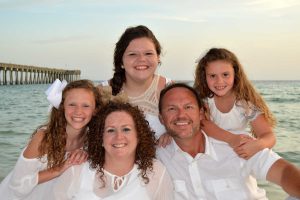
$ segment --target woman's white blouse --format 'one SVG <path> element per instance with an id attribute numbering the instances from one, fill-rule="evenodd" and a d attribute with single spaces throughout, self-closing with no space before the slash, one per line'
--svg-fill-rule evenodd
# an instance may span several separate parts
<path id="1" fill-rule="evenodd" d="M 54 195 L 53 199 L 62 200 L 60 199 L 93 200 L 105 199 L 108 200 L 119 199 L 126 200 L 141 199 L 145 200 L 156 199 L 173 199 L 173 187 L 172 182 L 165 168 L 159 160 L 155 160 L 153 164 L 153 172 L 148 172 L 149 183 L 145 184 L 143 180 L 139 175 L 140 171 L 138 170 L 137 165 L 134 165 L 133 169 L 127 174 L 121 178 L 114 175 L 104 170 L 105 180 L 105 185 L 103 188 L 95 169 L 91 169 L 88 162 L 85 163 L 79 166 L 74 166 L 70 168 L 62 175 L 58 179 L 53 189 Z M 115 188 L 115 181 L 120 181 L 119 187 Z"/>

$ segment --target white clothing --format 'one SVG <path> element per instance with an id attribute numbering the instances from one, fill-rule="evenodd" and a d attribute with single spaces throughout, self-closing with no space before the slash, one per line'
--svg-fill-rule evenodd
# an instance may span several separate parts
<path id="1" fill-rule="evenodd" d="M 104 170 L 105 181 L 105 185 L 104 187 L 98 176 L 95 169 L 91 169 L 88 162 L 78 166 L 73 166 L 60 176 L 53 188 L 54 195 L 53 199 L 62 200 L 72 199 L 79 200 L 94 200 L 107 199 L 105 200 L 120 199 L 124 200 L 143 199 L 148 200 L 152 199 L 159 200 L 159 199 L 166 200 L 173 199 L 173 187 L 171 179 L 165 168 L 158 159 L 153 162 L 153 172 L 148 172 L 149 183 L 145 184 L 139 173 L 138 166 L 134 165 L 133 169 L 129 173 L 122 177 L 116 176 Z"/>
<path id="2" fill-rule="evenodd" d="M 159 113 L 158 106 L 159 101 L 159 97 L 157 93 L 159 82 L 160 77 L 159 75 L 155 75 L 154 79 L 149 87 L 144 93 L 137 97 L 132 97 L 128 96 L 129 102 L 133 105 L 137 106 L 144 112 L 146 120 L 149 122 L 150 127 L 154 130 L 155 134 L 155 137 L 158 139 L 162 134 L 166 132 L 166 131 L 165 127 L 161 124 L 158 117 Z M 170 79 L 163 77 L 166 81 L 165 86 L 166 86 L 172 82 Z M 108 81 L 104 81 L 100 83 L 100 84 L 104 86 L 108 86 L 109 85 Z"/>
<path id="3" fill-rule="evenodd" d="M 55 181 L 55 179 L 39 184 L 38 183 L 38 175 L 39 171 L 46 169 L 47 165 L 47 159 L 45 155 L 40 159 L 35 158 L 33 159 L 24 158 L 23 154 L 26 148 L 22 152 L 14 168 L 5 178 L 0 185 L 0 198 L 4 200 L 42 200 L 40 199 L 46 200 L 48 199 L 46 194 L 51 190 L 52 185 Z"/>
<path id="4" fill-rule="evenodd" d="M 187 153 L 181 150 L 174 140 L 165 148 L 158 148 L 157 152 L 157 156 L 166 167 L 169 173 L 172 178 L 175 190 L 175 199 L 200 200 L 200 199 L 211 200 L 251 200 L 257 199 L 262 200 L 266 200 L 267 198 L 264 190 L 257 187 L 256 181 L 253 177 L 265 180 L 268 171 L 273 163 L 280 158 L 278 155 L 271 150 L 265 149 L 257 153 L 248 160 L 243 159 L 238 157 L 231 147 L 225 143 L 219 143 L 204 134 L 205 138 L 205 153 L 198 153 L 194 158 Z"/>
<path id="5" fill-rule="evenodd" d="M 207 98 L 206 101 L 208 105 L 210 112 L 210 117 L 213 122 L 219 127 L 225 130 L 235 134 L 247 134 L 246 128 L 251 121 L 256 119 L 258 115 L 262 114 L 261 113 L 256 107 L 249 103 L 249 108 L 247 108 L 247 106 L 240 102 L 235 103 L 230 111 L 226 113 L 219 111 L 215 104 L 214 98 Z"/>

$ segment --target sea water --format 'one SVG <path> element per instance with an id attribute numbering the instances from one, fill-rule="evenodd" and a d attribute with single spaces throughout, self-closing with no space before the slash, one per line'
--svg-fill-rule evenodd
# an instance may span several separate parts
<path id="1" fill-rule="evenodd" d="M 0 86 L 0 181 L 11 171 L 21 151 L 27 143 L 32 133 L 38 126 L 47 122 L 48 116 L 48 104 L 44 91 L 50 86 L 45 84 L 40 85 L 14 85 Z M 279 155 L 300 167 L 300 97 L 300 81 L 253 81 L 254 85 L 264 98 L 277 119 L 278 123 L 275 130 L 277 138 L 277 142 L 274 149 Z M 274 200 L 279 200 L 284 199 L 287 195 L 281 188 L 271 183 L 263 182 L 259 182 L 262 187 L 266 189 L 269 199 Z"/>

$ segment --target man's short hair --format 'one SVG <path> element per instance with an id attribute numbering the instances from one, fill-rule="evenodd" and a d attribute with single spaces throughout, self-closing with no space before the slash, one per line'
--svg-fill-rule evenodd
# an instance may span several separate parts
<path id="1" fill-rule="evenodd" d="M 162 109 L 162 102 L 165 95 L 168 91 L 174 88 L 185 88 L 192 92 L 194 95 L 197 101 L 199 108 L 204 108 L 204 105 L 198 94 L 195 89 L 185 83 L 179 82 L 177 83 L 173 83 L 164 88 L 160 93 L 159 103 L 158 108 L 159 106 L 159 112 L 161 115 Z M 179 93 L 178 95 L 180 95 Z"/>

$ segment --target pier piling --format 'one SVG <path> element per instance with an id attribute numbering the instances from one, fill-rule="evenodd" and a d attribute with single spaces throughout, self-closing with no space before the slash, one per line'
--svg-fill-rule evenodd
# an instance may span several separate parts
<path id="1" fill-rule="evenodd" d="M 44 84 L 51 83 L 57 79 L 57 78 L 61 80 L 65 79 L 68 82 L 80 79 L 81 70 L 68 70 L 52 68 L 32 66 L 15 64 L 5 63 L 0 63 L 0 85 L 11 85 L 34 84 Z"/>

